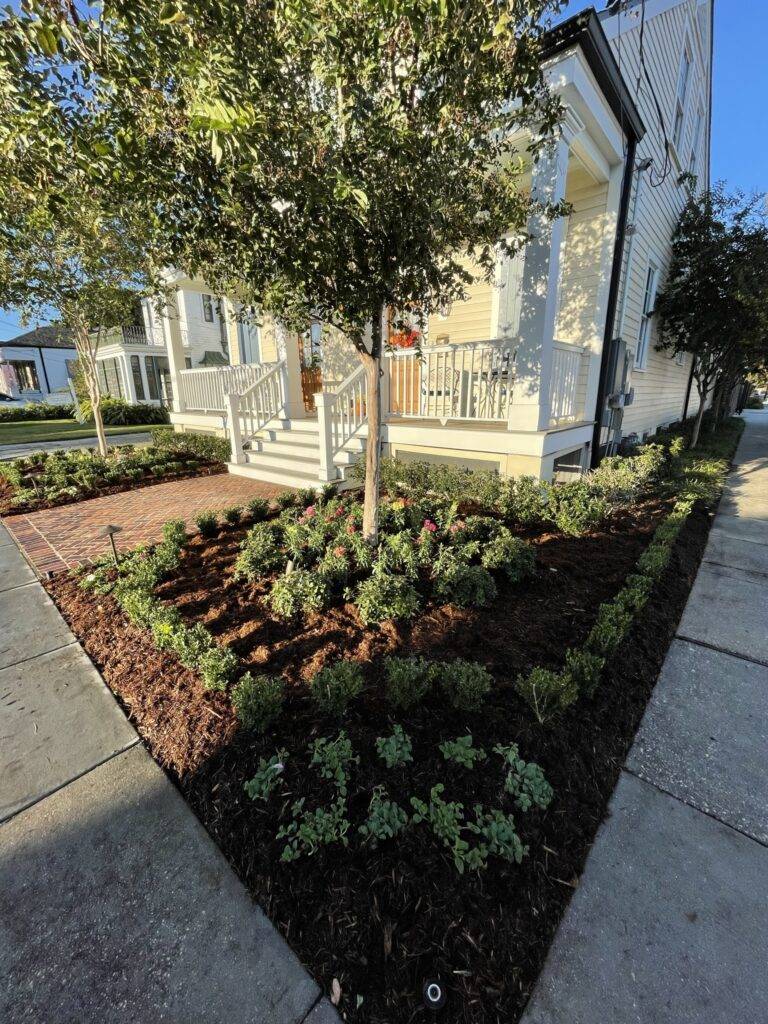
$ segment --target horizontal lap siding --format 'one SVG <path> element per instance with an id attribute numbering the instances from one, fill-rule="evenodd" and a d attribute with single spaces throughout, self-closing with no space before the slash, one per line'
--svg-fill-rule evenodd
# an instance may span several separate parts
<path id="1" fill-rule="evenodd" d="M 561 341 L 598 348 L 601 342 L 601 332 L 597 320 L 597 297 L 602 282 L 600 262 L 604 233 L 607 229 L 606 207 L 608 187 L 607 183 L 599 183 L 581 189 L 567 196 L 572 208 L 568 221 L 562 261 L 560 300 L 555 333 L 555 337 Z"/>
<path id="2" fill-rule="evenodd" d="M 694 134 L 697 108 L 700 101 L 707 117 L 707 78 L 708 40 L 700 51 L 695 30 L 696 4 L 684 0 L 678 6 L 646 20 L 644 48 L 646 66 L 661 105 L 668 137 L 672 136 L 678 76 L 687 26 L 693 61 L 680 153 L 681 168 L 670 155 L 668 174 L 663 183 L 651 188 L 647 171 L 637 210 L 637 228 L 627 286 L 622 334 L 629 348 L 634 350 L 638 342 L 647 269 L 651 259 L 659 269 L 660 288 L 664 283 L 670 262 L 672 233 L 688 196 L 686 186 L 677 183 L 681 170 L 687 168 Z M 668 353 L 656 351 L 658 325 L 653 323 L 645 371 L 633 368 L 631 380 L 635 391 L 635 403 L 624 412 L 623 434 L 652 432 L 658 425 L 679 419 L 682 414 L 692 359 L 687 354 L 681 367 Z M 637 101 L 648 132 L 638 146 L 637 161 L 649 156 L 653 157 L 652 180 L 657 181 L 664 166 L 663 136 L 650 89 L 643 77 Z M 639 26 L 624 17 L 620 51 L 622 71 L 626 80 L 634 85 L 639 78 Z M 706 182 L 706 131 L 701 132 L 699 164 Z M 689 407 L 689 416 L 696 410 L 698 403 L 694 386 Z M 619 56 L 618 40 L 612 38 L 614 53 Z"/>
<path id="3" fill-rule="evenodd" d="M 453 303 L 447 316 L 434 315 L 429 317 L 428 326 L 429 343 L 437 343 L 438 338 L 448 335 L 448 340 L 452 343 L 486 340 L 494 336 L 496 326 L 491 323 L 494 302 L 493 297 L 494 285 L 485 281 L 478 281 L 467 287 L 468 300 Z M 466 259 L 463 264 L 472 272 L 476 274 L 477 268 Z"/>

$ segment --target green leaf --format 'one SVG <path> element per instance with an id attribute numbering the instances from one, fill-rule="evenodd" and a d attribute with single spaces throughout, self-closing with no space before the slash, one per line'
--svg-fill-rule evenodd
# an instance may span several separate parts
<path id="1" fill-rule="evenodd" d="M 185 20 L 186 16 L 185 12 L 179 8 L 175 3 L 167 3 L 162 6 L 159 15 L 160 24 L 174 24 Z"/>
<path id="2" fill-rule="evenodd" d="M 54 56 L 57 52 L 57 36 L 49 26 L 39 25 L 36 29 L 36 35 L 38 43 L 45 54 L 49 56 Z"/>

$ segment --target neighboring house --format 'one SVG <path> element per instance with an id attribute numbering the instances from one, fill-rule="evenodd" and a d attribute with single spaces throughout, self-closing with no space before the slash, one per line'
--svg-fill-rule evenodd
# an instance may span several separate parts
<path id="1" fill-rule="evenodd" d="M 102 393 L 124 399 L 130 403 L 145 402 L 152 405 L 169 404 L 172 399 L 173 387 L 167 348 L 167 319 L 151 299 L 143 299 L 141 303 L 142 324 L 109 330 L 97 350 L 97 370 Z M 260 363 L 258 328 L 235 320 L 236 309 L 233 304 L 212 294 L 204 283 L 187 279 L 177 273 L 171 273 L 168 278 L 176 286 L 178 321 L 183 353 L 183 364 L 179 369 L 224 367 L 229 365 L 233 350 L 239 362 Z"/>
<path id="2" fill-rule="evenodd" d="M 76 357 L 76 350 L 65 329 L 54 326 L 42 326 L 6 341 L 0 341 L 0 394 L 21 402 L 45 402 L 66 404 L 72 401 L 69 386 L 70 368 Z"/>
<path id="3" fill-rule="evenodd" d="M 467 299 L 420 325 L 422 355 L 403 336 L 385 359 L 382 437 L 385 451 L 402 458 L 446 461 L 513 475 L 528 473 L 556 479 L 583 471 L 628 435 L 642 436 L 696 409 L 695 393 L 687 400 L 691 363 L 655 352 L 654 299 L 669 262 L 672 231 L 690 187 L 680 175 L 692 169 L 703 187 L 708 180 L 712 0 L 621 0 L 598 14 L 592 9 L 562 23 L 549 34 L 544 67 L 550 86 L 562 99 L 566 114 L 551 153 L 528 167 L 524 188 L 570 204 L 570 215 L 550 225 L 534 219 L 527 227 L 533 239 L 515 259 L 499 258 L 495 281 L 473 285 Z M 190 337 L 189 282 L 178 277 L 178 311 L 170 303 L 159 317 L 174 385 L 172 421 L 180 429 L 228 432 L 233 447 L 230 471 L 277 483 L 305 485 L 338 478 L 364 448 L 367 430 L 362 369 L 349 341 L 316 325 L 302 338 L 264 322 L 256 359 L 230 323 L 228 352 L 232 366 L 215 369 L 187 368 L 185 342 Z M 200 297 L 193 304 L 197 317 L 206 304 Z M 224 323 L 233 312 L 225 302 Z"/>

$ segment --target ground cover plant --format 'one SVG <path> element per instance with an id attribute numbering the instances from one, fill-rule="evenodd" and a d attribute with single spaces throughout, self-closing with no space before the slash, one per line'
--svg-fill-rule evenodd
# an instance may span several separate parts
<path id="1" fill-rule="evenodd" d="M 196 441 L 186 442 L 181 441 L 170 444 L 140 446 L 124 445 L 111 448 L 105 458 L 93 450 L 43 451 L 0 464 L 0 513 L 5 514 L 53 507 L 108 493 L 113 493 L 170 479 L 222 471 L 223 465 L 210 448 L 199 450 Z"/>
<path id="2" fill-rule="evenodd" d="M 159 548 L 127 558 L 117 578 L 106 562 L 75 579 L 59 577 L 50 590 L 156 756 L 167 768 L 248 887 L 328 992 L 336 978 L 341 990 L 340 1009 L 348 1021 L 402 1022 L 418 1018 L 423 980 L 439 976 L 449 989 L 444 1019 L 454 1022 L 514 1021 L 520 1013 L 587 853 L 693 579 L 710 523 L 707 512 L 738 434 L 729 427 L 710 452 L 687 453 L 674 439 L 633 468 L 648 475 L 642 486 L 617 462 L 586 483 L 610 505 L 600 525 L 577 537 L 546 516 L 550 489 L 528 482 L 502 489 L 523 513 L 515 519 L 493 501 L 483 507 L 443 494 L 432 488 L 392 488 L 382 504 L 385 526 L 378 552 L 357 554 L 355 501 L 334 498 L 248 514 L 239 525 L 221 523 L 213 538 L 185 536 L 172 524 Z M 442 602 L 432 573 L 441 551 L 490 574 L 498 594 L 481 607 Z M 359 584 L 381 577 L 401 579 L 420 596 L 415 615 L 366 624 L 359 608 Z M 330 595 L 326 606 L 282 618 L 270 599 L 274 584 L 301 573 L 324 581 Z M 511 554 L 531 550 L 534 571 L 522 575 L 482 563 L 500 535 Z M 552 713 L 539 714 L 521 682 L 545 672 L 558 699 Z M 205 653 L 228 648 L 236 658 L 213 690 L 203 674 Z M 502 527 L 524 546 L 510 545 Z"/>

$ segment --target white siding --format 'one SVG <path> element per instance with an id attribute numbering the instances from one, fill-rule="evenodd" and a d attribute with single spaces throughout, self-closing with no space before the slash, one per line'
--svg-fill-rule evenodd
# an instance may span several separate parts
<path id="1" fill-rule="evenodd" d="M 663 288 L 671 254 L 671 236 L 688 195 L 687 186 L 678 182 L 680 174 L 688 169 L 696 128 L 697 111 L 701 108 L 704 118 L 697 157 L 700 187 L 707 186 L 709 170 L 708 135 L 709 111 L 709 0 L 681 0 L 676 4 L 648 0 L 644 36 L 645 64 L 663 113 L 667 136 L 671 139 L 681 57 L 686 39 L 691 47 L 693 62 L 679 153 L 672 152 L 665 167 L 663 136 L 651 90 L 643 75 L 636 101 L 647 130 L 638 147 L 637 160 L 653 157 L 652 171 L 646 173 L 637 210 L 636 230 L 628 279 L 625 259 L 622 286 L 626 286 L 623 336 L 629 348 L 635 349 L 638 341 L 647 271 L 650 260 L 660 269 L 659 288 Z M 666 353 L 656 351 L 658 325 L 652 324 L 645 370 L 632 369 L 635 403 L 624 412 L 623 433 L 650 433 L 659 425 L 681 418 L 691 365 L 688 355 L 680 365 Z M 620 42 L 615 33 L 619 19 L 615 16 L 604 23 L 625 79 L 634 86 L 640 73 L 639 56 L 639 19 L 622 16 Z M 694 386 L 689 407 L 689 416 L 698 408 Z"/>
<path id="2" fill-rule="evenodd" d="M 37 400 L 60 388 L 67 386 L 68 377 L 67 360 L 76 360 L 76 348 L 55 348 L 2 345 L 0 349 L 0 360 L 11 362 L 34 362 L 37 374 L 40 390 L 34 393 L 30 392 L 28 396 Z M 50 387 L 46 387 L 46 375 Z M 26 397 L 28 393 L 23 393 L 21 397 Z"/>

